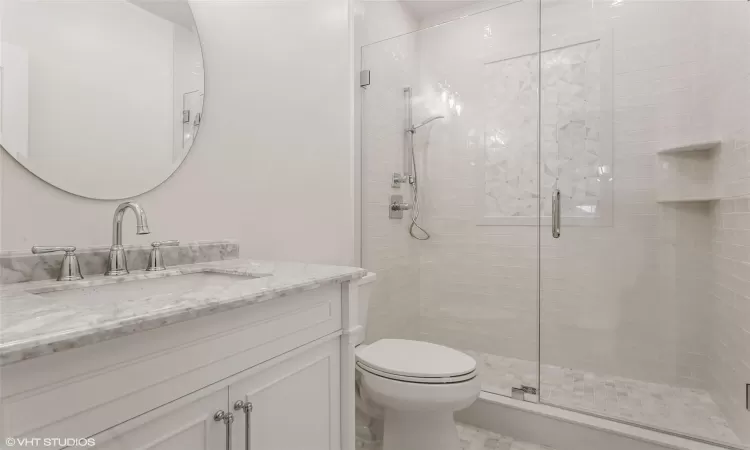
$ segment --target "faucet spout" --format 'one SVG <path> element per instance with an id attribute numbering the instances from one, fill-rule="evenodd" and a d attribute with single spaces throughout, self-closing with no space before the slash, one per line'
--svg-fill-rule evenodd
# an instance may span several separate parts
<path id="1" fill-rule="evenodd" d="M 109 255 L 108 269 L 104 275 L 120 275 L 129 273 L 127 266 L 126 255 L 122 243 L 122 223 L 125 212 L 129 209 L 132 210 L 136 218 L 136 233 L 140 235 L 145 234 L 150 234 L 146 214 L 142 207 L 134 202 L 124 202 L 116 208 L 113 219 L 113 240 Z"/>
<path id="2" fill-rule="evenodd" d="M 133 211 L 135 215 L 137 224 L 136 234 L 150 234 L 146 214 L 142 207 L 138 204 L 133 202 L 124 202 L 116 208 L 113 219 L 113 246 L 122 246 L 122 223 L 125 212 L 129 209 Z"/>

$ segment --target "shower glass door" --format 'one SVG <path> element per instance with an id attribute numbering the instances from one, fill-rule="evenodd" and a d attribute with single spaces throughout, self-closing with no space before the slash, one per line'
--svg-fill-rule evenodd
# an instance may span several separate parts
<path id="1" fill-rule="evenodd" d="M 539 8 L 537 2 L 509 2 L 454 12 L 453 19 L 422 17 L 419 31 L 363 46 L 362 69 L 370 71 L 370 83 L 362 92 L 363 266 L 379 274 L 370 307 L 367 341 L 385 338 L 409 338 L 438 343 L 467 352 L 478 360 L 483 391 L 536 401 L 538 386 L 538 307 L 539 169 L 538 158 Z M 414 209 L 403 211 L 403 218 L 389 218 L 389 204 L 396 201 L 419 205 L 418 225 L 430 235 L 428 240 L 418 240 L 409 235 Z M 409 123 L 418 124 L 439 117 L 409 133 Z M 413 161 L 408 150 L 414 149 Z"/>
<path id="2" fill-rule="evenodd" d="M 748 316 L 737 306 L 747 302 L 747 264 L 744 222 L 736 220 L 748 211 L 747 199 L 725 199 L 742 193 L 733 180 L 746 179 L 749 171 L 746 158 L 750 61 L 750 10 L 748 2 L 636 1 L 566 0 L 541 4 L 541 59 L 540 164 L 541 174 L 540 363 L 540 402 L 662 431 L 725 444 L 739 444 L 742 432 L 748 440 L 750 427 L 745 406 L 745 385 L 750 379 L 750 366 L 739 362 L 747 357 Z M 559 191 L 560 237 L 554 237 L 552 202 Z"/>

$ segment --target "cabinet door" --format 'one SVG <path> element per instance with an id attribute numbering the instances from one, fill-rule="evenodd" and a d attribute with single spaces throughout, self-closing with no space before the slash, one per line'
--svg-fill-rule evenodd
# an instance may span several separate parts
<path id="1" fill-rule="evenodd" d="M 247 413 L 235 411 L 233 438 L 233 448 L 244 450 L 340 450 L 340 339 L 335 339 L 268 368 L 250 372 L 247 377 L 231 385 L 229 398 L 231 406 L 238 400 L 250 402 L 252 409 Z"/>
<path id="2" fill-rule="evenodd" d="M 221 450 L 226 448 L 227 433 L 225 422 L 214 420 L 214 414 L 218 411 L 227 411 L 227 388 L 199 391 L 185 398 L 177 400 L 119 425 L 95 436 L 97 450 Z"/>

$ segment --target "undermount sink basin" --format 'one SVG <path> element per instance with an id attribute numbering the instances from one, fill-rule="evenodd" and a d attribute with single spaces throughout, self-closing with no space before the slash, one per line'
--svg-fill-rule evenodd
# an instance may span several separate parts
<path id="1" fill-rule="evenodd" d="M 262 277 L 263 275 L 225 273 L 213 271 L 203 271 L 185 274 L 179 273 L 145 279 L 135 279 L 131 280 L 123 279 L 115 280 L 111 283 L 83 287 L 67 286 L 63 288 L 55 287 L 42 288 L 28 291 L 29 293 L 56 300 L 66 299 L 77 300 L 101 296 L 103 301 L 126 301 L 146 297 L 161 295 L 178 295 L 190 291 L 210 288 L 214 289 L 227 287 L 235 283 Z"/>

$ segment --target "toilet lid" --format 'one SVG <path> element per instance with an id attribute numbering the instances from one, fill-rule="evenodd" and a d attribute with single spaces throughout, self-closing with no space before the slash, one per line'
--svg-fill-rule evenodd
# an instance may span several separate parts
<path id="1" fill-rule="evenodd" d="M 381 372 L 406 377 L 429 378 L 441 378 L 462 376 L 474 372 L 476 368 L 476 361 L 471 357 L 459 351 L 443 346 L 426 342 L 395 339 L 383 339 L 372 344 L 357 352 L 357 358 L 360 364 L 367 366 Z"/>

